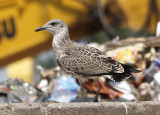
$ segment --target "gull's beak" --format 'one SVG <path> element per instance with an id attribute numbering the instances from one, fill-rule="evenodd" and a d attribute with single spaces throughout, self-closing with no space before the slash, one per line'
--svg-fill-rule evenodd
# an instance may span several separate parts
<path id="1" fill-rule="evenodd" d="M 37 32 L 43 30 L 47 29 L 46 28 L 42 26 L 34 30 Z"/>

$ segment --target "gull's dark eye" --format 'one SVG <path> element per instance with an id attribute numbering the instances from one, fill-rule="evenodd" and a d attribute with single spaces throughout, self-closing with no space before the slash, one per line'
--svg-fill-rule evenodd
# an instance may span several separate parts
<path id="1" fill-rule="evenodd" d="M 50 23 L 52 26 L 57 25 L 55 24 L 57 23 L 54 22 Z"/>

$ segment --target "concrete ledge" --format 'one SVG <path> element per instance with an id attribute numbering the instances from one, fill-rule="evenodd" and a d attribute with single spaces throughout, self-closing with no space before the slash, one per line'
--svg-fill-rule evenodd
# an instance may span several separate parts
<path id="1" fill-rule="evenodd" d="M 92 103 L 94 102 L 86 103 L 34 103 L 30 104 L 22 103 L 0 104 L 0 115 L 127 115 L 160 115 L 160 102 L 156 101 L 150 101 L 146 102 L 108 102 Z"/>

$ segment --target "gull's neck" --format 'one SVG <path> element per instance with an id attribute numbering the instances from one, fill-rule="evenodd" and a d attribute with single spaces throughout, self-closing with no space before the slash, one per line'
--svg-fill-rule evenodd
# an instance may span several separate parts
<path id="1" fill-rule="evenodd" d="M 62 49 L 63 45 L 67 43 L 69 40 L 70 42 L 69 31 L 68 33 L 68 28 L 64 28 L 63 30 L 57 33 L 53 36 L 52 46 L 54 51 L 55 51 L 56 54 L 57 52 L 57 51 Z"/>

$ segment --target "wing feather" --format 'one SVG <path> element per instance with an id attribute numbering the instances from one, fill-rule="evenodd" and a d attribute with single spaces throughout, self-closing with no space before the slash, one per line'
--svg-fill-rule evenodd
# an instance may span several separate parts
<path id="1" fill-rule="evenodd" d="M 59 66 L 62 68 L 63 68 L 64 71 L 77 74 L 86 76 L 101 75 L 105 75 L 111 72 L 116 73 L 122 73 L 124 72 L 124 68 L 122 67 L 121 63 L 118 62 L 109 57 L 106 57 L 104 54 L 104 53 L 93 47 L 84 45 L 83 44 L 79 44 L 72 42 L 69 43 L 71 44 L 66 44 L 66 46 L 64 46 L 63 53 L 64 51 L 64 56 L 60 56 L 57 61 Z"/>
<path id="2" fill-rule="evenodd" d="M 119 73 L 123 73 L 124 71 L 124 70 L 122 66 L 119 62 L 117 62 L 109 57 L 107 58 L 102 57 L 86 56 L 66 56 L 62 58 L 57 60 L 58 63 L 60 67 L 65 68 L 65 70 L 71 71 L 73 73 L 80 74 L 78 75 L 90 76 L 101 75 L 105 75 L 111 72 Z"/>
<path id="3" fill-rule="evenodd" d="M 74 56 L 72 55 L 77 56 L 97 56 L 104 55 L 104 53 L 95 48 L 90 46 L 86 46 L 82 44 L 76 44 L 71 47 L 66 47 L 65 50 L 65 54 L 67 55 L 71 55 Z"/>

